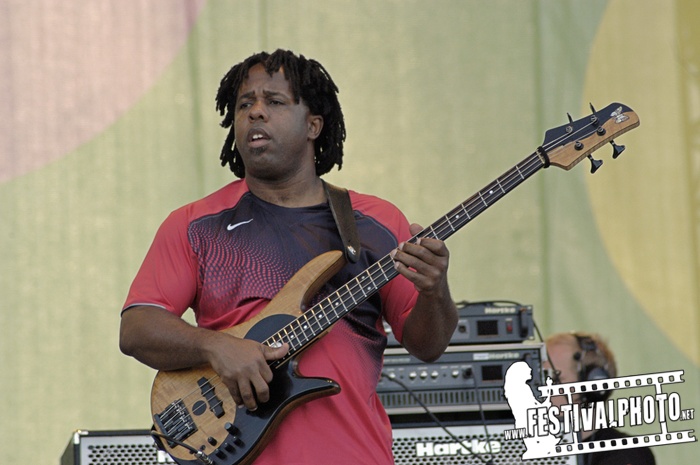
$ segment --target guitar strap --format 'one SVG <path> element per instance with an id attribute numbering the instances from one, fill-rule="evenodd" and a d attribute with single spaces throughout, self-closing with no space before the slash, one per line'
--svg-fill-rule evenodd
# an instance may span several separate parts
<path id="1" fill-rule="evenodd" d="M 355 263 L 358 261 L 360 252 L 360 242 L 350 198 L 347 189 L 338 187 L 323 181 L 324 186 L 331 210 L 343 244 L 345 257 L 350 263 Z"/>

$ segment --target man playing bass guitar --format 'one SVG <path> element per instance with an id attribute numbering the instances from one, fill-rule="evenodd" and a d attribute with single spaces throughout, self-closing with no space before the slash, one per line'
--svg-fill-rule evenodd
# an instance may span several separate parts
<path id="1" fill-rule="evenodd" d="M 121 317 L 120 348 L 126 354 L 163 373 L 208 366 L 223 385 L 214 394 L 202 387 L 201 400 L 188 407 L 187 418 L 196 423 L 207 401 L 207 410 L 216 411 L 216 399 L 235 407 L 218 413 L 222 421 L 245 414 L 253 416 L 274 397 L 275 361 L 281 361 L 295 349 L 295 333 L 270 344 L 229 331 L 265 312 L 266 307 L 305 264 L 324 253 L 344 248 L 321 176 L 342 163 L 345 128 L 335 84 L 319 62 L 279 49 L 273 53 L 257 53 L 231 68 L 222 80 L 215 101 L 223 119 L 222 126 L 230 129 L 220 157 L 239 179 L 204 198 L 173 211 L 161 225 L 128 294 Z M 348 191 L 360 245 L 357 260 L 346 263 L 324 283 L 311 283 L 308 307 L 318 303 L 389 253 L 398 276 L 365 298 L 293 360 L 301 376 L 331 378 L 340 388 L 337 393 L 294 405 L 244 463 L 286 465 L 365 464 L 393 464 L 391 425 L 375 391 L 381 371 L 385 337 L 383 318 L 409 352 L 425 362 L 437 359 L 447 346 L 457 323 L 457 312 L 448 288 L 447 273 L 449 256 L 443 240 L 428 238 L 407 242 L 422 229 L 410 223 L 394 205 L 375 197 Z M 227 455 L 221 440 L 209 436 L 208 444 L 193 444 L 190 448 Z M 165 409 L 153 415 L 162 421 L 164 443 L 168 438 Z M 191 307 L 198 325 L 190 325 L 180 317 Z M 183 448 L 170 441 L 173 451 Z M 197 435 L 207 428 L 199 424 Z M 182 435 L 182 443 L 194 436 Z"/>

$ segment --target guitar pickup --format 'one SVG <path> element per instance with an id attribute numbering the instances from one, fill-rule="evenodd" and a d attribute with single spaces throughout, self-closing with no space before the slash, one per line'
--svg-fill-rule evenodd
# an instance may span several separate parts
<path id="1" fill-rule="evenodd" d="M 179 399 L 168 406 L 164 411 L 159 414 L 154 415 L 154 421 L 171 447 L 175 447 L 177 441 L 182 441 L 198 430 L 194 423 L 188 410 L 181 399 Z"/>
<path id="2" fill-rule="evenodd" d="M 220 399 L 216 396 L 214 388 L 211 384 L 207 378 L 203 377 L 196 382 L 200 387 L 201 392 L 207 401 L 210 410 L 217 418 L 221 418 L 224 414 L 223 404 Z"/>

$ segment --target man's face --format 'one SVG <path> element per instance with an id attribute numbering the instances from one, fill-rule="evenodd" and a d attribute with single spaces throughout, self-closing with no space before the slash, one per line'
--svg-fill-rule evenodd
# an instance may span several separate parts
<path id="1" fill-rule="evenodd" d="M 238 93 L 234 120 L 236 145 L 242 157 L 246 170 L 246 176 L 271 181 L 278 181 L 291 178 L 301 170 L 313 168 L 314 160 L 314 141 L 320 133 L 323 121 L 320 116 L 311 115 L 307 105 L 302 101 L 295 103 L 290 84 L 285 78 L 282 69 L 270 76 L 259 63 L 251 68 Z"/>
<path id="2" fill-rule="evenodd" d="M 577 363 L 573 356 L 579 349 L 575 346 L 576 342 L 574 338 L 571 344 L 566 341 L 561 341 L 547 344 L 547 353 L 549 360 L 542 365 L 549 370 L 558 372 L 558 380 L 554 375 L 553 377 L 555 384 L 578 382 Z M 558 406 L 568 403 L 567 396 L 557 396 L 551 398 L 552 404 Z M 579 396 L 576 393 L 573 397 L 574 402 L 578 401 Z"/>

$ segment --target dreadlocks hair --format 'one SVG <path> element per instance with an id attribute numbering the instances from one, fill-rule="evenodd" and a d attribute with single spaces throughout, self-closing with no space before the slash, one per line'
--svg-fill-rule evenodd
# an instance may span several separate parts
<path id="1" fill-rule="evenodd" d="M 219 158 L 223 167 L 228 164 L 234 175 L 240 178 L 245 178 L 245 168 L 240 153 L 235 145 L 235 128 L 234 124 L 236 105 L 239 89 L 253 66 L 261 64 L 270 76 L 281 70 L 290 83 L 295 103 L 302 102 L 308 106 L 311 114 L 321 116 L 324 122 L 322 130 L 315 142 L 315 169 L 318 176 L 329 172 L 335 164 L 341 170 L 343 154 L 343 145 L 346 135 L 343 114 L 337 97 L 338 89 L 325 68 L 315 60 L 307 59 L 302 55 L 296 56 L 293 52 L 279 49 L 271 54 L 264 52 L 253 55 L 230 69 L 222 79 L 216 97 L 216 108 L 223 117 L 221 127 L 230 128 Z"/>

